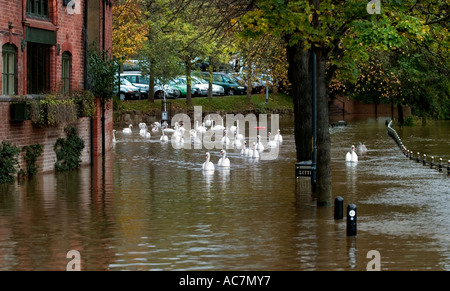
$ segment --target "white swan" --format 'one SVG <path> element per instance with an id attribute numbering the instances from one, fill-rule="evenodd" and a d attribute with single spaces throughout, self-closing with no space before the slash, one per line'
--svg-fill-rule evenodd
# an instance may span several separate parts
<path id="1" fill-rule="evenodd" d="M 246 146 L 246 141 L 244 141 L 243 146 L 243 148 L 241 150 L 241 155 L 247 156 L 249 151 L 249 150 Z"/>
<path id="2" fill-rule="evenodd" d="M 270 138 L 271 136 L 271 132 L 269 132 L 268 135 L 268 147 L 271 148 L 276 148 L 278 146 L 278 142 L 275 139 L 275 137 L 272 141 Z"/>
<path id="3" fill-rule="evenodd" d="M 230 131 L 233 135 L 237 132 L 237 126 L 233 125 L 232 126 L 231 125 L 229 129 Z"/>
<path id="4" fill-rule="evenodd" d="M 230 167 L 230 162 L 229 158 L 226 157 L 226 151 L 222 149 L 220 152 L 220 155 L 223 157 L 219 159 L 218 164 L 219 167 Z"/>
<path id="5" fill-rule="evenodd" d="M 131 134 L 132 132 L 131 128 L 133 127 L 131 123 L 128 128 L 125 128 L 121 131 L 125 134 Z"/>
<path id="6" fill-rule="evenodd" d="M 280 128 L 279 130 L 278 128 L 277 133 L 274 138 L 275 141 L 279 143 L 282 143 L 283 142 L 283 138 L 280 132 Z"/>
<path id="7" fill-rule="evenodd" d="M 259 151 L 264 151 L 264 146 L 261 141 L 261 136 L 259 135 L 257 135 L 257 141 L 255 149 L 257 149 Z"/>
<path id="8" fill-rule="evenodd" d="M 162 134 L 160 138 L 160 141 L 164 142 L 168 142 L 168 136 L 164 134 L 166 133 L 163 131 L 162 130 Z"/>
<path id="9" fill-rule="evenodd" d="M 191 129 L 190 132 L 190 136 L 191 144 L 201 144 L 201 140 L 198 135 L 198 131 L 194 129 Z"/>
<path id="10" fill-rule="evenodd" d="M 225 127 L 223 125 L 223 119 L 221 119 L 221 125 L 214 125 L 214 121 L 210 121 L 212 122 L 212 129 L 216 131 L 226 130 L 225 129 Z"/>
<path id="11" fill-rule="evenodd" d="M 237 122 L 237 126 L 235 127 L 237 127 L 236 132 L 236 138 L 242 141 L 244 140 L 244 138 L 243 134 L 240 134 L 239 131 L 239 120 L 235 121 Z"/>
<path id="12" fill-rule="evenodd" d="M 351 152 L 348 152 L 346 155 L 346 162 L 356 162 L 358 161 L 358 157 L 355 151 L 355 147 L 356 146 L 352 145 Z"/>
<path id="13" fill-rule="evenodd" d="M 197 129 L 196 129 L 199 134 L 203 134 L 206 133 L 206 129 L 205 124 L 203 121 L 202 125 L 198 126 Z M 198 124 L 198 121 L 197 122 Z"/>
<path id="14" fill-rule="evenodd" d="M 367 148 L 363 143 L 362 145 L 361 141 L 357 147 L 357 149 L 360 153 L 364 153 L 367 152 Z"/>
<path id="15" fill-rule="evenodd" d="M 205 124 L 207 127 L 211 127 L 212 126 L 212 122 L 209 115 L 208 114 L 208 118 L 205 122 Z"/>
<path id="16" fill-rule="evenodd" d="M 166 127 L 164 127 L 163 131 L 167 134 L 172 134 L 176 132 L 176 131 L 179 127 L 179 126 L 178 122 L 175 122 L 174 128 Z"/>
<path id="17" fill-rule="evenodd" d="M 237 138 L 237 132 L 235 132 L 234 135 L 233 146 L 238 149 L 242 147 L 242 143 L 241 140 Z"/>
<path id="18" fill-rule="evenodd" d="M 223 135 L 221 142 L 222 140 L 222 144 L 226 145 L 230 144 L 230 140 L 227 135 L 227 130 L 225 129 L 223 133 L 224 133 L 224 137 Z"/>
<path id="19" fill-rule="evenodd" d="M 253 151 L 251 152 L 252 154 L 252 156 L 250 157 L 255 158 L 259 158 L 260 154 L 259 156 L 259 150 L 257 149 L 257 145 L 254 141 L 253 146 Z"/>
<path id="20" fill-rule="evenodd" d="M 155 122 L 151 124 L 152 130 L 154 132 L 158 132 L 161 127 L 161 124 L 159 122 Z"/>
<path id="21" fill-rule="evenodd" d="M 208 152 L 206 152 L 205 159 L 206 157 L 206 161 L 204 162 L 202 166 L 202 170 L 207 171 L 214 171 L 215 169 L 214 165 L 210 160 L 210 153 Z"/>
<path id="22" fill-rule="evenodd" d="M 143 137 L 144 137 L 146 133 L 146 124 L 144 123 L 139 123 L 140 132 L 138 133 Z"/>
<path id="23" fill-rule="evenodd" d="M 173 139 L 178 143 L 184 143 L 184 140 L 183 135 L 180 130 L 176 130 L 172 136 L 172 140 Z"/>
<path id="24" fill-rule="evenodd" d="M 142 127 L 140 131 L 140 135 L 145 138 L 150 138 L 151 136 L 150 132 L 148 132 L 148 128 L 146 124 L 144 123 L 143 122 Z M 141 124 L 140 125 L 141 127 Z"/>
<path id="25" fill-rule="evenodd" d="M 254 149 L 253 149 L 255 145 L 255 144 L 254 142 L 252 147 L 249 146 L 247 151 L 246 154 L 247 152 L 247 157 L 251 158 L 253 157 L 253 153 Z"/>

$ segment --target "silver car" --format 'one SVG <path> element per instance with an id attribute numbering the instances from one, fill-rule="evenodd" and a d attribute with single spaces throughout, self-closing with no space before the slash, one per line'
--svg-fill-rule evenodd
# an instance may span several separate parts
<path id="1" fill-rule="evenodd" d="M 140 71 L 135 71 L 133 72 L 125 72 L 120 75 L 121 77 L 126 79 L 131 82 L 135 86 L 141 88 L 141 92 L 147 92 L 148 96 L 149 86 L 149 78 L 141 75 Z M 154 97 L 157 99 L 164 99 L 164 95 L 167 98 L 178 98 L 181 96 L 181 92 L 177 89 L 167 84 L 165 85 L 157 81 L 154 87 Z"/>
<path id="2" fill-rule="evenodd" d="M 205 80 L 195 76 L 193 76 L 191 77 L 192 81 L 192 85 L 193 87 L 195 86 L 200 89 L 207 92 L 205 95 L 208 95 L 209 85 L 208 81 Z M 223 96 L 225 93 L 225 91 L 223 87 L 219 85 L 213 84 L 212 85 L 212 91 L 213 95 L 218 96 Z"/>

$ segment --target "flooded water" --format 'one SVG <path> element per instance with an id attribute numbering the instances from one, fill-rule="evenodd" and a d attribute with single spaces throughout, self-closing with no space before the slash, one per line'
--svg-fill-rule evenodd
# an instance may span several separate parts
<path id="1" fill-rule="evenodd" d="M 450 177 L 406 158 L 386 132 L 385 118 L 361 118 L 348 121 L 348 126 L 330 128 L 332 145 L 333 198 L 343 196 L 345 206 L 353 202 L 357 207 L 357 236 L 346 236 L 346 219 L 334 220 L 334 207 L 318 207 L 310 190 L 310 178 L 295 178 L 295 149 L 292 118 L 281 117 L 280 126 L 284 140 L 277 160 L 255 160 L 244 157 L 236 150 L 227 151 L 232 167 L 228 170 L 216 169 L 212 175 L 205 175 L 201 169 L 206 150 L 174 149 L 171 144 L 161 144 L 158 134 L 148 140 L 140 137 L 136 128 L 131 136 L 123 135 L 118 127 L 116 148 L 107 157 L 104 165 L 100 162 L 71 173 L 41 175 L 27 182 L 0 186 L 0 270 L 65 270 L 70 260 L 66 256 L 68 251 L 76 250 L 80 252 L 82 270 L 317 270 L 365 270 L 372 257 L 367 258 L 368 251 L 379 251 L 381 270 L 450 270 Z M 395 128 L 408 148 L 449 160 L 450 156 L 450 122 L 442 122 L 424 127 Z M 345 163 L 345 153 L 362 141 L 369 151 L 360 155 L 358 164 Z M 212 149 L 211 160 L 216 164 L 219 158 L 219 150 Z"/>

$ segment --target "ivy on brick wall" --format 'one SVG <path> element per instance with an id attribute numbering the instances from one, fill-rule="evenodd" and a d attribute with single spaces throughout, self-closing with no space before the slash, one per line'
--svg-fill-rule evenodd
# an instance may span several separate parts
<path id="1" fill-rule="evenodd" d="M 18 161 L 18 156 L 21 150 L 16 146 L 12 145 L 6 141 L 2 141 L 2 143 L 0 146 L 0 184 L 9 183 L 14 181 L 14 175 L 17 171 Z"/>
<path id="2" fill-rule="evenodd" d="M 55 171 L 68 171 L 72 170 L 77 169 L 81 166 L 81 153 L 85 146 L 84 141 L 78 135 L 78 129 L 72 126 L 67 126 L 64 130 L 67 135 L 67 138 L 58 138 L 54 146 L 54 150 L 56 154 L 57 161 L 55 163 Z"/>
<path id="3" fill-rule="evenodd" d="M 36 100 L 31 101 L 32 103 L 30 110 L 31 115 L 31 119 L 36 125 L 40 126 L 55 125 L 63 123 L 69 123 L 73 122 L 77 120 L 77 111 L 75 103 L 72 99 L 59 99 L 55 96 L 48 96 L 44 99 Z"/>
<path id="4" fill-rule="evenodd" d="M 77 118 L 94 116 L 95 112 L 95 96 L 90 91 L 80 90 L 72 92 L 69 96 L 47 95 L 43 98 L 39 98 L 28 101 L 30 114 L 30 118 L 34 124 L 41 127 L 48 126 L 52 126 L 64 123 L 65 124 L 69 124 L 77 120 Z"/>
<path id="5" fill-rule="evenodd" d="M 94 94 L 90 91 L 86 90 L 77 90 L 79 91 L 74 91 L 70 94 L 70 98 L 72 98 L 77 106 L 77 116 L 78 118 L 85 117 L 90 117 L 94 116 L 96 110 L 95 103 L 95 98 Z"/>
<path id="6" fill-rule="evenodd" d="M 43 148 L 41 144 L 31 144 L 33 145 L 25 146 L 21 150 L 25 152 L 24 159 L 26 163 L 26 172 L 22 170 L 20 170 L 22 175 L 26 176 L 31 177 L 35 176 L 38 172 L 39 166 L 37 165 L 37 161 L 38 157 L 42 154 L 43 150 Z"/>

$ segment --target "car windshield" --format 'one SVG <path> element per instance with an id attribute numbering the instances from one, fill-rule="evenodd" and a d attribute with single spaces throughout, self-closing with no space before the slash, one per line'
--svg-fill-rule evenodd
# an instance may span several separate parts
<path id="1" fill-rule="evenodd" d="M 225 75 L 222 75 L 222 76 L 224 80 L 224 81 L 229 82 L 233 81 L 232 80 L 229 76 Z"/>
<path id="2" fill-rule="evenodd" d="M 180 85 L 186 85 L 187 83 L 186 79 L 184 78 L 177 78 L 173 80 L 174 83 Z"/>
<path id="3" fill-rule="evenodd" d="M 192 78 L 192 79 L 195 84 L 208 84 L 208 82 L 203 79 L 195 77 Z"/>
<path id="4" fill-rule="evenodd" d="M 148 85 L 149 83 L 149 78 L 140 76 L 139 79 L 139 83 L 142 84 Z"/>
<path id="5" fill-rule="evenodd" d="M 122 85 L 133 86 L 132 83 L 127 80 L 128 79 L 121 78 L 121 83 Z"/>

